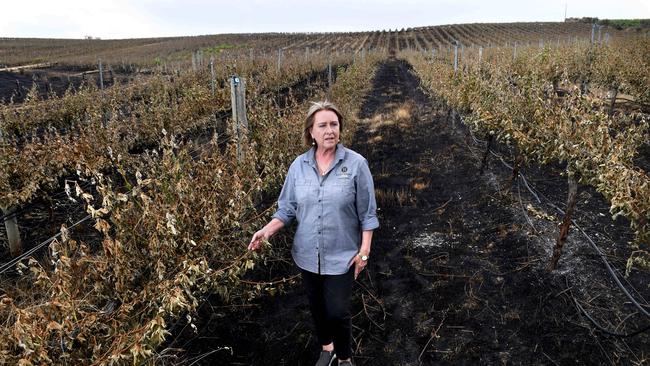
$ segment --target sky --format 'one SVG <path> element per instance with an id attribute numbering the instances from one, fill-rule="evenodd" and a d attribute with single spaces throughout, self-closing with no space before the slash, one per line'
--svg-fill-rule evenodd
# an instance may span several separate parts
<path id="1" fill-rule="evenodd" d="M 83 0 L 0 0 L 0 37 L 79 38 L 90 36 L 104 39 L 178 36 L 229 33 L 288 32 L 323 32 L 385 30 L 422 26 L 465 23 L 548 21 L 563 21 L 566 12 L 567 17 L 597 17 L 603 19 L 650 18 L 650 0 L 561 0 L 527 1 L 505 0 L 491 1 L 469 0 L 403 0 L 399 1 L 377 0 L 318 0 L 314 1 L 284 0 L 116 0 L 103 1 Z"/>

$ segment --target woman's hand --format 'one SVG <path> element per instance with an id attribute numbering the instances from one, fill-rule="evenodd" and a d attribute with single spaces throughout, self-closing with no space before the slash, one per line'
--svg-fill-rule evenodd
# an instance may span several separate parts
<path id="1" fill-rule="evenodd" d="M 254 234 L 248 246 L 249 251 L 250 250 L 256 250 L 260 248 L 263 241 L 267 241 L 271 236 L 271 234 L 267 228 L 265 227 L 255 233 Z"/>
<path id="2" fill-rule="evenodd" d="M 354 258 L 353 262 L 355 267 L 355 271 L 354 275 L 355 281 L 362 270 L 365 268 L 368 262 L 361 259 L 362 258 L 358 255 L 357 254 Z"/>
<path id="3" fill-rule="evenodd" d="M 260 248 L 262 243 L 270 238 L 277 232 L 284 227 L 284 223 L 280 220 L 274 217 L 268 224 L 254 234 L 248 246 L 248 250 L 256 250 Z"/>

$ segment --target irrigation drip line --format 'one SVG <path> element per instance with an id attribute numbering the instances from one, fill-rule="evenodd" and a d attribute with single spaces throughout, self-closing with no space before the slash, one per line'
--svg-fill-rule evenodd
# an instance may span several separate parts
<path id="1" fill-rule="evenodd" d="M 579 303 L 576 298 L 571 295 L 573 301 L 575 305 L 586 318 L 597 328 L 602 332 L 608 335 L 617 337 L 624 338 L 632 337 L 650 330 L 650 325 L 636 330 L 630 333 L 619 333 L 611 331 L 606 328 L 593 318 Z"/>
<path id="2" fill-rule="evenodd" d="M 608 272 L 615 282 L 617 286 L 632 303 L 646 318 L 650 319 L 650 313 L 644 307 L 650 306 L 646 304 L 642 305 L 634 298 L 621 282 L 617 275 L 604 254 L 593 241 L 577 223 L 573 218 L 571 222 L 587 240 L 592 248 L 597 253 L 604 264 Z M 519 175 L 526 183 L 526 185 L 533 194 L 540 204 L 541 202 L 538 196 L 531 187 L 527 184 L 524 174 L 520 172 Z M 549 198 L 544 197 L 548 204 L 557 210 L 562 214 L 566 213 L 548 199 Z M 493 155 L 499 158 L 504 165 L 510 169 L 513 169 L 510 165 L 506 163 L 503 157 L 490 150 Z M 471 132 L 470 128 L 470 133 L 475 142 L 479 142 Z M 459 115 L 461 119 L 464 123 L 463 117 Z M 638 295 L 638 292 L 635 288 L 634 290 Z"/>
<path id="3" fill-rule="evenodd" d="M 569 292 L 570 296 L 574 303 L 576 307 L 596 328 L 605 334 L 612 336 L 623 338 L 627 338 L 632 337 L 650 330 L 650 325 L 640 328 L 630 333 L 620 333 L 612 331 L 608 329 L 591 316 L 578 301 L 573 294 L 572 287 L 569 287 L 568 280 L 565 276 L 566 285 Z"/>
<path id="4" fill-rule="evenodd" d="M 612 278 L 613 278 L 618 286 L 623 292 L 627 298 L 631 301 L 638 310 L 650 320 L 650 313 L 632 296 L 620 281 L 620 280 L 612 268 L 609 262 L 602 251 L 598 247 L 593 241 L 573 219 L 572 222 L 588 241 L 593 249 L 596 251 L 605 265 Z"/>
<path id="5" fill-rule="evenodd" d="M 590 246 L 598 251 L 599 256 L 605 263 L 614 273 L 611 274 L 616 277 L 614 278 L 618 279 L 618 275 L 614 274 L 617 270 L 612 267 L 607 260 L 605 255 L 600 250 L 590 238 L 574 220 L 571 221 L 590 242 Z M 556 205 L 552 203 L 549 199 L 543 196 L 543 197 L 547 202 L 547 204 L 556 209 L 560 213 L 564 215 L 566 212 Z M 631 286 L 635 293 L 641 297 L 643 301 L 647 303 L 647 302 L 639 292 L 626 280 L 627 284 Z M 641 306 L 650 307 L 648 304 L 641 304 Z M 615 281 L 618 283 L 621 283 L 619 281 Z"/>
<path id="6" fill-rule="evenodd" d="M 0 267 L 0 274 L 5 272 L 14 265 L 32 254 L 44 246 L 47 245 L 56 239 L 61 236 L 61 231 L 55 235 L 51 237 L 37 245 L 33 248 L 1 266 Z M 83 218 L 72 225 L 67 228 L 71 229 L 77 226 L 91 218 L 92 216 L 89 214 Z"/>

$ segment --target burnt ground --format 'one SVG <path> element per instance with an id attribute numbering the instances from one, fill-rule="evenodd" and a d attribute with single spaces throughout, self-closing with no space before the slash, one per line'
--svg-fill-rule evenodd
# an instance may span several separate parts
<path id="1" fill-rule="evenodd" d="M 552 273 L 545 270 L 561 216 L 554 206 L 564 207 L 567 185 L 560 166 L 524 167 L 525 184 L 522 178 L 510 184 L 512 152 L 507 146 L 494 146 L 482 175 L 479 171 L 486 145 L 466 131 L 458 117 L 436 97 L 426 96 L 419 88 L 419 82 L 405 62 L 391 59 L 380 67 L 360 115 L 362 122 L 351 147 L 368 158 L 375 179 L 381 228 L 376 231 L 369 266 L 357 282 L 353 299 L 355 364 L 361 365 L 511 364 L 516 365 L 641 364 L 650 362 L 649 332 L 623 339 L 600 332 L 579 310 L 578 303 L 604 327 L 617 333 L 630 333 L 649 324 L 620 292 L 585 237 L 572 228 L 559 268 Z M 193 333 L 183 317 L 172 326 L 172 333 L 159 358 L 162 363 L 220 365 L 312 365 L 319 348 L 314 338 L 306 297 L 298 281 L 289 281 L 279 294 L 265 296 L 256 302 L 224 307 L 215 296 L 206 299 L 193 319 L 199 331 Z M 622 271 L 631 250 L 627 244 L 633 237 L 625 219 L 611 220 L 606 199 L 589 187 L 580 187 L 576 221 L 605 253 L 614 267 Z M 50 207 L 20 219 L 24 242 L 34 242 L 55 232 L 64 220 L 71 224 L 84 215 L 83 208 L 56 194 L 36 206 Z M 648 272 L 634 270 L 623 282 L 640 302 L 649 296 Z M 266 271 L 273 278 L 292 277 L 297 273 L 287 258 L 267 264 Z M 290 231 L 272 241 L 289 256 Z M 74 215 L 58 216 L 73 209 Z M 0 258 L 8 258 L 3 248 Z M 57 223 L 44 228 L 43 223 Z"/>
<path id="2" fill-rule="evenodd" d="M 647 332 L 624 338 L 605 334 L 584 316 L 578 305 L 602 326 L 613 333 L 629 334 L 650 324 L 618 289 L 586 237 L 572 228 L 557 271 L 550 272 L 546 269 L 561 216 L 555 208 L 563 208 L 567 188 L 559 166 L 523 168 L 523 177 L 511 182 L 511 151 L 505 146 L 495 146 L 483 174 L 479 173 L 485 146 L 467 131 L 459 120 L 437 97 L 428 97 L 419 88 L 419 82 L 405 62 L 393 59 L 380 66 L 360 117 L 364 119 L 351 147 L 368 158 L 375 181 L 381 227 L 375 232 L 370 264 L 357 282 L 353 302 L 353 330 L 356 365 L 436 365 L 440 364 L 539 365 L 610 364 L 633 365 L 650 362 L 650 338 Z M 185 349 L 179 362 L 201 364 L 260 365 L 312 365 L 319 348 L 314 338 L 306 298 L 298 280 L 285 287 L 283 292 L 237 308 L 221 308 L 210 298 L 202 305 L 194 320 L 199 332 L 191 333 L 181 320 L 173 329 L 168 350 Z M 625 219 L 611 220 L 606 199 L 589 187 L 581 187 L 575 220 L 616 269 L 623 271 L 633 236 Z M 649 295 L 648 272 L 635 270 L 622 282 L 641 303 Z M 276 248 L 286 244 L 287 236 L 275 240 Z M 295 275 L 295 270 L 285 270 L 284 276 Z"/>
<path id="3" fill-rule="evenodd" d="M 31 88 L 36 84 L 40 98 L 44 99 L 48 97 L 48 94 L 53 93 L 59 96 L 63 95 L 68 89 L 77 90 L 85 83 L 95 84 L 99 88 L 100 84 L 98 73 L 84 75 L 84 72 L 92 71 L 88 68 L 63 66 L 56 66 L 39 69 L 30 69 L 17 72 L 0 71 L 0 102 L 8 103 L 11 99 L 15 103 L 22 103 L 26 98 Z M 105 70 L 103 83 L 106 88 L 117 83 L 122 84 L 128 83 L 133 77 L 132 73 L 122 71 Z"/>

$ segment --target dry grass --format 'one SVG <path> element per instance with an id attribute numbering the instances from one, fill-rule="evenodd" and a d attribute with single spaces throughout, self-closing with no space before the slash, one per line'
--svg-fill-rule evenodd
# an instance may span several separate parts
<path id="1" fill-rule="evenodd" d="M 430 180 L 426 180 L 428 181 L 419 181 L 413 182 L 411 186 L 412 188 L 413 189 L 418 191 L 421 190 L 428 188 L 430 184 Z"/>
<path id="2" fill-rule="evenodd" d="M 396 190 L 394 189 L 376 189 L 376 199 L 379 206 L 388 207 L 393 207 L 398 206 L 400 207 L 413 205 L 415 201 L 410 188 L 401 188 Z"/>
<path id="3" fill-rule="evenodd" d="M 412 116 L 411 112 L 412 108 L 412 106 L 410 103 L 406 103 L 401 106 L 400 106 L 394 111 L 394 115 L 396 120 L 401 122 L 410 121 Z"/>

